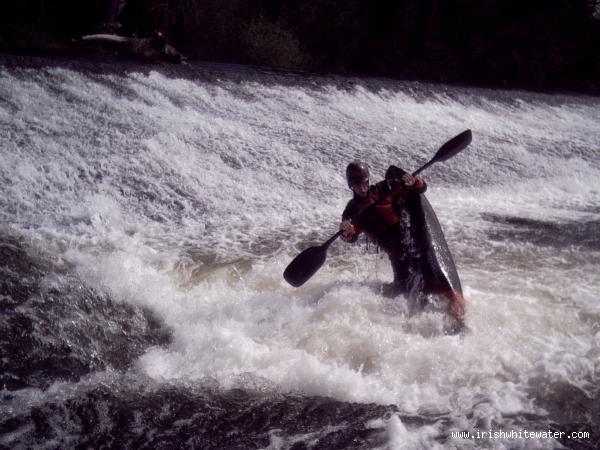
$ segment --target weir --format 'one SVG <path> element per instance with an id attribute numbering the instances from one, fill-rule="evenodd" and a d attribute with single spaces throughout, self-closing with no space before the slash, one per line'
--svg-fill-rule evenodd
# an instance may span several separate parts
<path id="1" fill-rule="evenodd" d="M 67 377 L 45 369 L 40 359 L 23 365 L 22 380 L 43 380 L 38 384 L 4 389 L 0 401 L 0 444 L 14 448 L 40 445 L 43 441 L 96 443 L 93 436 L 112 437 L 114 446 L 158 445 L 170 436 L 222 447 L 219 436 L 236 434 L 239 446 L 265 447 L 319 439 L 332 447 L 355 438 L 364 446 L 382 447 L 394 442 L 412 442 L 415 449 L 455 444 L 449 433 L 471 419 L 507 432 L 511 428 L 573 430 L 576 424 L 598 423 L 598 274 L 600 267 L 598 236 L 600 177 L 600 100 L 592 97 L 489 90 L 388 80 L 310 76 L 243 67 L 191 63 L 175 67 L 2 56 L 0 62 L 0 233 L 4 242 L 19 242 L 18 262 L 1 267 L 16 280 L 2 290 L 2 309 L 22 314 L 19 323 L 2 314 L 0 346 L 41 341 L 79 364 Z M 331 244 L 327 262 L 310 283 L 294 291 L 280 276 L 285 266 L 303 248 L 320 243 L 336 232 L 349 193 L 342 170 L 353 158 L 368 161 L 375 179 L 391 164 L 419 168 L 443 141 L 468 127 L 475 135 L 469 151 L 427 169 L 428 199 L 434 207 L 461 276 L 470 333 L 462 337 L 444 335 L 444 314 L 434 307 L 414 315 L 403 300 L 382 295 L 393 274 L 372 247 Z M 77 305 L 77 317 L 59 315 L 46 327 L 44 299 L 61 300 L 55 305 Z M 110 334 L 127 343 L 127 354 L 115 355 Z M 111 319 L 112 311 L 134 311 L 128 320 Z M 95 420 L 64 422 L 66 416 L 87 417 L 93 411 Z M 501 437 L 493 448 L 510 445 L 512 438 Z M 35 418 L 44 416 L 55 425 L 44 428 Z M 206 419 L 219 431 L 200 431 Z M 164 412 L 168 420 L 158 425 L 152 420 Z M 33 286 L 31 267 L 40 268 Z M 150 338 L 139 339 L 140 328 Z"/>

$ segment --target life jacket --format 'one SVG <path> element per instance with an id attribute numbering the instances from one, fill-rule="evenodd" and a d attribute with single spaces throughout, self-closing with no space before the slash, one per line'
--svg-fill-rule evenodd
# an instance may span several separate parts
<path id="1" fill-rule="evenodd" d="M 349 242 L 353 242 L 360 233 L 364 232 L 378 242 L 383 237 L 390 231 L 402 225 L 402 220 L 398 215 L 402 207 L 400 203 L 413 193 L 423 193 L 426 189 L 426 184 L 421 178 L 417 179 L 416 186 L 408 188 L 399 183 L 399 179 L 405 172 L 392 165 L 388 171 L 395 169 L 401 173 L 394 173 L 388 178 L 370 187 L 368 194 L 365 198 L 354 197 L 349 203 L 342 215 L 343 219 L 351 220 L 357 232 Z"/>
<path id="2" fill-rule="evenodd" d="M 383 218 L 388 225 L 393 226 L 398 224 L 400 220 L 394 210 L 394 204 L 398 199 L 391 192 L 387 195 L 381 195 L 379 185 L 374 185 L 369 194 L 356 205 L 355 210 L 355 221 L 359 222 L 361 214 L 369 207 L 374 205 L 378 214 Z"/>
<path id="3" fill-rule="evenodd" d="M 375 185 L 370 189 L 369 193 L 365 198 L 357 199 L 353 209 L 352 222 L 355 227 L 357 234 L 364 232 L 377 241 L 389 231 L 400 223 L 400 219 L 396 213 L 394 205 L 397 200 L 396 196 L 386 192 L 381 186 Z"/>

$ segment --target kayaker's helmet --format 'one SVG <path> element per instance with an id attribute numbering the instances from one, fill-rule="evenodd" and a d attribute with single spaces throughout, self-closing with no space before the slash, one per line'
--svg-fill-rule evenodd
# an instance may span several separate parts
<path id="1" fill-rule="evenodd" d="M 368 168 L 366 164 L 360 161 L 354 161 L 347 165 L 346 172 L 346 177 L 348 185 L 351 188 L 356 185 L 361 183 L 368 182 L 369 178 L 369 172 Z"/>

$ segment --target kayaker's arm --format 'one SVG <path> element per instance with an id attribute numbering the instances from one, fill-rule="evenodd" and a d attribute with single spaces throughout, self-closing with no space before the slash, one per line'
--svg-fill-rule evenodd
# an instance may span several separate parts
<path id="1" fill-rule="evenodd" d="M 413 177 L 410 173 L 405 173 L 400 180 L 396 179 L 388 179 L 387 182 L 389 187 L 392 191 L 390 195 L 392 202 L 395 202 L 402 198 L 404 198 L 410 193 L 423 194 L 427 189 L 427 185 L 423 177 L 419 176 Z"/>
<path id="2" fill-rule="evenodd" d="M 358 239 L 360 232 L 357 226 L 352 223 L 351 219 L 354 215 L 355 211 L 355 202 L 352 200 L 350 200 L 347 205 L 343 212 L 342 217 L 342 221 L 339 228 L 342 232 L 341 238 L 346 242 L 353 243 Z"/>
<path id="3" fill-rule="evenodd" d="M 353 224 L 350 220 L 343 220 L 340 224 L 340 229 L 342 232 L 341 238 L 347 242 L 352 243 L 356 241 L 360 233 L 358 229 Z"/>
<path id="4" fill-rule="evenodd" d="M 405 173 L 402 177 L 398 184 L 400 185 L 400 189 L 404 189 L 406 191 L 416 191 L 419 193 L 423 193 L 428 188 L 422 176 L 413 176 L 409 173 Z"/>
<path id="5" fill-rule="evenodd" d="M 420 194 L 425 192 L 427 189 L 427 185 L 423 177 L 419 176 L 414 177 L 410 174 L 403 175 L 403 180 L 406 186 L 409 191 L 416 191 Z"/>

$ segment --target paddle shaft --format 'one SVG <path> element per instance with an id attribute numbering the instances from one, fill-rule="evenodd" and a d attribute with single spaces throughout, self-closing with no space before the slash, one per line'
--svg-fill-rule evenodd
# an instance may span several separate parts
<path id="1" fill-rule="evenodd" d="M 344 231 L 340 230 L 330 238 L 324 243 L 320 246 L 327 249 L 343 232 Z"/>
<path id="2" fill-rule="evenodd" d="M 445 143 L 428 162 L 412 173 L 412 177 L 416 176 L 425 169 L 437 162 L 444 161 L 455 155 L 469 145 L 472 139 L 472 134 L 470 130 L 466 130 Z M 342 234 L 342 231 L 340 230 L 323 244 L 322 247 L 326 248 Z"/>
<path id="3" fill-rule="evenodd" d="M 297 287 L 305 283 L 317 271 L 325 261 L 328 247 L 344 232 L 341 229 L 321 245 L 309 248 L 300 253 L 288 266 L 284 272 L 284 277 L 292 286 Z M 466 130 L 445 143 L 437 152 L 432 159 L 411 175 L 415 176 L 431 165 L 437 162 L 443 161 L 453 156 L 470 144 L 472 137 L 470 130 Z"/>

